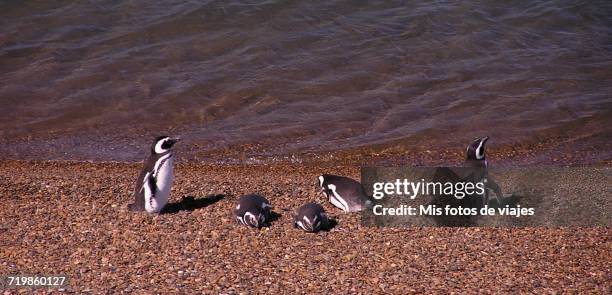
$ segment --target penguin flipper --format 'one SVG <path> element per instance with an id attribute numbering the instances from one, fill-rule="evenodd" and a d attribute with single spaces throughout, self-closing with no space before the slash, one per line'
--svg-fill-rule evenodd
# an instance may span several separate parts
<path id="1" fill-rule="evenodd" d="M 143 203 L 144 207 L 146 208 L 146 204 L 145 206 L 144 203 L 150 202 L 151 200 L 155 198 L 155 194 L 157 189 L 156 180 L 152 173 L 147 173 L 147 174 L 144 179 L 142 187 L 143 193 L 143 197 L 144 201 Z"/>
<path id="2" fill-rule="evenodd" d="M 155 176 L 151 173 L 149 176 L 147 181 L 146 184 L 147 185 L 149 189 L 151 194 L 151 198 L 155 198 L 155 195 L 157 191 L 157 186 L 156 181 L 157 183 Z"/>

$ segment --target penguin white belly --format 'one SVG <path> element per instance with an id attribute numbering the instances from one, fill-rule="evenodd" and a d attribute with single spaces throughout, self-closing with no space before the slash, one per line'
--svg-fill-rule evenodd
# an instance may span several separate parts
<path id="1" fill-rule="evenodd" d="M 350 208 L 348 204 L 345 199 L 342 198 L 336 191 L 336 186 L 332 184 L 329 184 L 328 187 L 331 191 L 333 195 L 330 195 L 329 198 L 331 203 L 342 210 L 347 213 L 350 212 Z"/>
<path id="2" fill-rule="evenodd" d="M 157 172 L 155 176 L 156 182 L 155 186 L 157 191 L 153 194 L 145 190 L 145 210 L 150 213 L 155 213 L 159 212 L 164 208 L 168 201 L 173 181 L 173 158 L 171 155 L 164 161 L 160 161 L 160 165 L 157 169 Z"/>

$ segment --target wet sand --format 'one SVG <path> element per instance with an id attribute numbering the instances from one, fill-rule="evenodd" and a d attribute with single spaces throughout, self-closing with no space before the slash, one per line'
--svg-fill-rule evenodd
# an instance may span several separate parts
<path id="1" fill-rule="evenodd" d="M 561 293 L 611 293 L 610 266 L 612 254 L 609 228 L 532 228 L 510 229 L 478 228 L 414 228 L 402 229 L 361 227 L 359 214 L 343 214 L 324 200 L 315 187 L 316 176 L 322 172 L 342 174 L 358 178 L 359 172 L 357 166 L 301 164 L 237 165 L 214 165 L 182 163 L 178 165 L 168 213 L 160 215 L 134 214 L 126 210 L 140 164 L 111 163 L 5 161 L 0 163 L 1 226 L 0 273 L 21 274 L 29 273 L 68 274 L 74 293 L 250 293 L 254 292 L 283 293 L 441 293 L 512 292 Z M 234 202 L 241 194 L 258 192 L 269 198 L 280 217 L 268 228 L 256 230 L 238 226 L 230 215 Z M 309 234 L 293 228 L 291 221 L 293 210 L 304 203 L 313 200 L 319 201 L 338 224 L 328 232 Z"/>

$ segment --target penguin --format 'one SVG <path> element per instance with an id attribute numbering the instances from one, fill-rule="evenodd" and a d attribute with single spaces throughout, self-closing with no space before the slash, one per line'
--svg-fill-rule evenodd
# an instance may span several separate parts
<path id="1" fill-rule="evenodd" d="M 488 136 L 476 139 L 467 146 L 465 166 L 466 167 L 475 169 L 472 181 L 477 182 L 481 181 L 485 183 L 485 193 L 483 197 L 483 206 L 489 204 L 489 190 L 491 190 L 495 193 L 498 204 L 503 196 L 499 186 L 488 174 L 488 162 L 486 158 L 485 145 L 489 138 Z"/>
<path id="2" fill-rule="evenodd" d="M 474 140 L 468 144 L 464 164 L 458 167 L 436 167 L 431 179 L 431 183 L 450 183 L 454 185 L 461 183 L 472 183 L 477 186 L 479 182 L 484 184 L 484 192 L 478 191 L 458 198 L 453 192 L 448 193 L 443 191 L 433 194 L 429 205 L 434 205 L 439 208 L 447 207 L 458 208 L 472 208 L 477 210 L 487 205 L 489 201 L 487 180 L 488 176 L 488 166 L 485 149 L 485 145 L 490 137 L 486 136 Z M 431 216 L 439 226 L 470 226 L 475 225 L 479 216 L 469 215 L 441 215 L 435 214 Z"/>
<path id="3" fill-rule="evenodd" d="M 317 232 L 325 229 L 328 227 L 329 221 L 324 209 L 320 204 L 312 203 L 307 203 L 296 210 L 296 214 L 294 217 L 294 227 L 298 227 L 307 232 Z"/>
<path id="4" fill-rule="evenodd" d="M 488 136 L 484 136 L 486 137 L 476 139 L 471 143 L 467 146 L 466 159 L 466 163 L 468 167 L 473 167 L 477 168 L 480 167 L 485 168 L 489 165 L 486 159 L 485 145 L 489 138 Z"/>
<path id="5" fill-rule="evenodd" d="M 174 156 L 173 147 L 180 139 L 167 136 L 160 136 L 156 138 L 151 147 L 150 154 L 144 162 L 143 168 L 137 179 L 135 189 L 133 193 L 134 199 L 134 203 L 128 205 L 129 210 L 137 212 L 140 211 L 145 211 L 149 213 L 159 213 L 165 206 L 169 197 L 173 180 L 173 168 Z"/>
<path id="6" fill-rule="evenodd" d="M 347 177 L 325 174 L 318 176 L 319 186 L 323 194 L 327 197 L 332 204 L 347 213 L 350 212 L 358 212 L 372 205 L 372 202 L 366 194 L 362 185 L 357 181 Z"/>
<path id="7" fill-rule="evenodd" d="M 271 210 L 272 206 L 268 200 L 262 196 L 255 194 L 251 194 L 247 195 L 244 195 L 239 198 L 234 211 L 234 215 L 237 221 L 243 225 L 250 227 L 259 228 L 267 225 L 271 215 Z"/>

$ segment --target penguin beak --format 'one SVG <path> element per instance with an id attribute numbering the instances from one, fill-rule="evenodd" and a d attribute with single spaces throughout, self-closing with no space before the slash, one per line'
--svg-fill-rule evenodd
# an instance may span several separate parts
<path id="1" fill-rule="evenodd" d="M 179 137 L 173 137 L 175 138 L 171 138 L 169 141 L 169 142 L 171 145 L 172 146 L 181 140 L 181 138 Z"/>
<path id="2" fill-rule="evenodd" d="M 481 141 L 483 145 L 488 141 L 489 137 L 487 136 L 484 137 L 480 139 L 482 140 L 479 141 Z"/>

